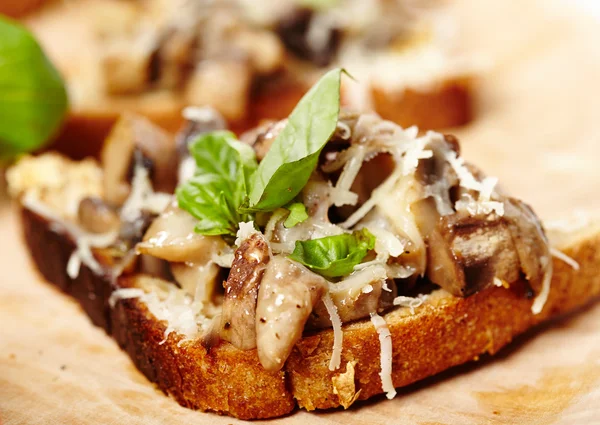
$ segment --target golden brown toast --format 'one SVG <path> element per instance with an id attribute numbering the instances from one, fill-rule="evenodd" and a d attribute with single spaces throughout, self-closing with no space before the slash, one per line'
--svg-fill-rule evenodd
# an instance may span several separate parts
<path id="1" fill-rule="evenodd" d="M 293 411 L 296 405 L 309 410 L 351 405 L 355 399 L 365 399 L 382 392 L 379 362 L 380 346 L 375 328 L 368 319 L 345 324 L 341 367 L 336 373 L 328 369 L 334 332 L 330 329 L 308 334 L 297 344 L 281 372 L 269 373 L 260 365 L 255 350 L 241 352 L 225 341 L 207 350 L 200 340 L 178 344 L 181 337 L 171 336 L 164 341 L 165 324 L 156 319 L 138 299 L 121 299 L 112 310 L 108 299 L 116 288 L 138 288 L 158 291 L 153 279 L 140 276 L 124 278 L 112 283 L 109 277 L 96 275 L 84 265 L 76 279 L 68 278 L 66 265 L 75 246 L 70 235 L 30 210 L 22 208 L 22 219 L 24 236 L 36 266 L 47 280 L 77 299 L 96 325 L 104 328 L 132 358 L 138 368 L 153 382 L 184 406 L 250 419 L 274 417 Z M 600 222 L 560 237 L 556 246 L 579 263 L 579 271 L 558 259 L 554 259 L 554 271 L 549 298 L 540 315 L 531 313 L 531 301 L 518 291 L 493 286 L 467 298 L 452 297 L 442 290 L 435 291 L 412 313 L 409 308 L 398 308 L 384 315 L 392 336 L 393 352 L 393 382 L 396 387 L 404 386 L 452 367 L 478 358 L 480 354 L 497 352 L 517 335 L 541 322 L 586 304 L 600 295 Z"/>

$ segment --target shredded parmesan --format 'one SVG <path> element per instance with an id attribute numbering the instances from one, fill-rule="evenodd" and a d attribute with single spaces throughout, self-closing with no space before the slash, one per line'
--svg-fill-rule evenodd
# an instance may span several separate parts
<path id="1" fill-rule="evenodd" d="M 550 250 L 551 255 L 567 264 L 577 271 L 580 269 L 579 263 L 572 258 L 565 254 L 561 251 L 555 248 L 551 247 Z"/>
<path id="2" fill-rule="evenodd" d="M 193 339 L 210 326 L 211 320 L 202 313 L 203 303 L 195 301 L 187 294 L 183 291 L 174 287 L 169 292 L 165 299 L 161 300 L 155 291 L 147 292 L 137 288 L 122 288 L 114 291 L 109 299 L 109 304 L 113 309 L 117 302 L 122 299 L 138 299 L 146 305 L 151 314 L 155 316 L 157 320 L 165 321 L 167 325 L 163 340 L 158 344 L 164 344 L 172 332 L 185 338 L 179 343 Z"/>
<path id="3" fill-rule="evenodd" d="M 133 222 L 139 218 L 142 210 L 148 210 L 149 212 L 157 214 L 162 212 L 172 201 L 172 195 L 153 191 L 152 185 L 146 168 L 142 166 L 135 166 L 131 187 L 131 191 L 121 210 L 121 219 L 128 222 Z"/>
<path id="4" fill-rule="evenodd" d="M 333 371 L 338 369 L 340 367 L 341 359 L 341 355 L 343 344 L 343 338 L 342 323 L 336 307 L 328 293 L 326 293 L 322 299 L 330 318 L 332 324 L 334 335 L 334 341 L 331 359 L 329 366 L 329 370 Z"/>
<path id="5" fill-rule="evenodd" d="M 377 332 L 379 337 L 381 354 L 380 357 L 380 361 L 381 367 L 380 376 L 382 383 L 382 388 L 386 393 L 386 397 L 389 399 L 395 398 L 396 392 L 393 384 L 392 375 L 392 345 L 391 334 L 387 324 L 383 318 L 376 313 L 371 313 L 371 321 Z"/>
<path id="6" fill-rule="evenodd" d="M 466 189 L 478 192 L 478 199 L 476 200 L 469 194 L 464 194 L 462 199 L 458 200 L 455 205 L 456 211 L 467 211 L 470 215 L 489 214 L 493 212 L 500 216 L 504 216 L 504 203 L 491 200 L 492 195 L 498 179 L 494 177 L 486 177 L 483 181 L 479 182 L 465 165 L 463 158 L 458 156 L 455 151 L 449 151 L 446 155 L 447 160 L 459 178 L 460 186 Z"/>
<path id="7" fill-rule="evenodd" d="M 93 272 L 98 275 L 103 273 L 103 268 L 97 261 L 93 255 L 92 248 L 105 248 L 114 243 L 118 236 L 118 232 L 109 232 L 111 233 L 99 234 L 79 234 L 75 239 L 77 247 L 72 253 L 67 264 L 67 274 L 72 279 L 76 279 L 79 274 L 81 263 L 85 264 Z"/>
<path id="8" fill-rule="evenodd" d="M 542 284 L 542 288 L 540 292 L 534 300 L 531 309 L 534 314 L 539 314 L 542 310 L 547 301 L 550 289 L 552 276 L 553 272 L 552 260 L 546 257 L 541 257 L 542 265 L 546 268 L 543 279 Z"/>
<path id="9" fill-rule="evenodd" d="M 248 222 L 239 222 L 239 229 L 236 235 L 236 239 L 234 243 L 238 247 L 249 237 L 253 234 L 259 232 L 255 228 L 253 220 Z"/>
<path id="10" fill-rule="evenodd" d="M 398 296 L 393 300 L 393 304 L 396 306 L 406 307 L 410 309 L 411 314 L 414 314 L 416 308 L 420 307 L 425 301 L 429 296 L 426 294 L 420 294 L 416 297 Z"/>
<path id="11" fill-rule="evenodd" d="M 194 106 L 189 106 L 184 108 L 182 112 L 182 116 L 186 119 L 192 121 L 203 123 L 214 121 L 223 121 L 223 118 L 220 113 L 213 108 L 206 106 L 202 107 Z"/>

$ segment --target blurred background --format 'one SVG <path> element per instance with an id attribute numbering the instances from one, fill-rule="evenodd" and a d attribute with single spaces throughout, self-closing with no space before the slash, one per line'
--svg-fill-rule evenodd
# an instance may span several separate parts
<path id="1" fill-rule="evenodd" d="M 593 0 L 405 0 L 173 1 L 165 0 L 0 0 L 0 71 L 0 155 L 3 168 L 23 154 L 55 149 L 74 158 L 97 157 L 105 137 L 120 113 L 136 113 L 147 117 L 173 134 L 181 128 L 186 106 L 214 106 L 238 134 L 264 121 L 285 117 L 318 76 L 333 66 L 344 66 L 356 79 L 344 81 L 343 102 L 349 108 L 374 111 L 398 124 L 456 134 L 465 158 L 498 179 L 507 192 L 530 203 L 546 224 L 574 218 L 581 223 L 600 212 L 600 77 L 600 2 Z M 542 368 L 558 368 L 572 360 L 573 352 L 596 366 L 599 308 L 582 317 L 558 324 L 525 348 L 480 369 L 402 396 L 402 410 L 406 417 L 483 424 L 482 418 L 459 414 L 456 406 L 463 394 L 476 385 L 497 384 L 499 376 L 530 382 L 539 378 Z M 76 341 L 70 363 L 76 366 L 78 349 L 110 365 L 112 373 L 80 365 L 64 388 L 54 383 L 50 367 L 33 354 L 22 361 L 28 364 L 5 380 L 15 389 L 13 407 L 30 398 L 32 389 L 19 383 L 29 372 L 38 370 L 47 391 L 35 394 L 41 424 L 56 421 L 56 408 L 68 392 L 80 392 L 87 410 L 109 421 L 128 414 L 113 388 L 136 393 L 158 421 L 178 419 L 185 424 L 197 419 L 193 413 L 157 399 L 152 389 L 130 382 L 130 367 L 109 342 L 90 347 Z M 29 317 L 26 297 L 47 304 L 56 316 L 56 327 L 68 328 L 73 320 L 87 324 L 67 299 L 49 300 L 50 289 L 32 283 L 31 267 L 20 239 L 17 217 L 6 199 L 0 205 L 0 265 L 15 271 L 0 306 L 16 328 L 16 317 Z M 486 417 L 487 423 L 518 423 L 509 413 L 530 412 L 532 423 L 587 423 L 580 418 L 598 418 L 597 368 L 581 371 L 580 387 L 573 389 L 568 379 L 546 383 L 557 391 L 525 391 L 531 399 L 516 393 L 505 399 L 507 418 Z M 378 403 L 368 409 L 382 424 L 393 413 L 391 404 Z M 79 379 L 88 373 L 107 387 L 82 389 Z M 91 418 L 75 408 L 60 418 L 80 423 Z M 542 401 L 545 416 L 530 410 L 532 401 Z M 32 328 L 44 330 L 45 318 L 35 316 Z M 353 412 L 334 412 L 347 420 Z M 101 336 L 99 332 L 90 337 L 94 345 Z M 68 338 L 58 331 L 56 340 Z M 307 420 L 299 414 L 290 420 Z M 488 398 L 491 407 L 500 401 Z"/>

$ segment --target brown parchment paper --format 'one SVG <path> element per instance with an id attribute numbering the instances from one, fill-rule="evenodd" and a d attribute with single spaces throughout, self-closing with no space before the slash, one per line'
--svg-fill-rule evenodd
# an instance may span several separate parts
<path id="1" fill-rule="evenodd" d="M 531 203 L 544 219 L 556 219 L 580 210 L 600 211 L 600 24 L 576 9 L 570 1 L 472 1 L 458 1 L 453 10 L 462 20 L 465 51 L 478 53 L 486 66 L 480 82 L 477 120 L 470 126 L 457 132 L 463 143 L 464 155 L 492 175 L 499 176 L 504 187 Z M 20 228 L 12 207 L 6 201 L 0 202 L 0 420 L 4 425 L 33 424 L 238 424 L 238 420 L 184 409 L 153 387 L 131 364 L 128 358 L 105 333 L 91 325 L 76 303 L 41 281 L 32 267 L 20 239 Z M 537 329 L 514 341 L 494 358 L 485 358 L 401 390 L 394 400 L 379 399 L 356 404 L 348 410 L 308 413 L 301 411 L 273 422 L 285 424 L 540 424 L 600 424 L 600 302 L 581 311 Z"/>

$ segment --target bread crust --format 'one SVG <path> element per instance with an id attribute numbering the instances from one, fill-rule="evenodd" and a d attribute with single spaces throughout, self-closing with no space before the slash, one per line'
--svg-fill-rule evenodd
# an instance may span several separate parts
<path id="1" fill-rule="evenodd" d="M 475 91 L 475 82 L 474 77 L 465 75 L 432 82 L 430 88 L 415 88 L 409 87 L 397 89 L 375 85 L 371 86 L 371 93 L 374 110 L 384 119 L 396 122 L 403 127 L 414 125 L 423 130 L 451 128 L 467 124 L 473 119 L 473 95 Z"/>
<path id="2" fill-rule="evenodd" d="M 25 239 L 35 264 L 46 279 L 77 299 L 96 325 L 103 327 L 131 357 L 137 367 L 164 392 L 171 395 L 183 406 L 234 416 L 243 419 L 256 419 L 280 416 L 292 411 L 297 405 L 308 410 L 336 407 L 348 403 L 335 393 L 332 379 L 347 371 L 348 364 L 354 364 L 354 386 L 360 400 L 382 393 L 379 360 L 380 351 L 378 336 L 368 319 L 345 325 L 341 369 L 332 373 L 328 368 L 333 342 L 333 331 L 325 330 L 305 336 L 295 347 L 283 370 L 273 374 L 266 372 L 259 363 L 255 350 L 240 351 L 224 341 L 208 351 L 199 340 L 179 345 L 180 337 L 170 336 L 163 344 L 165 325 L 150 313 L 142 302 L 136 299 L 120 300 L 113 310 L 108 304 L 109 295 L 117 287 L 129 287 L 135 284 L 132 277 L 124 278 L 113 284 L 106 276 L 96 276 L 84 265 L 74 281 L 66 275 L 66 264 L 74 246 L 69 236 L 35 213 L 24 208 L 21 213 Z M 595 231 L 565 248 L 564 252 L 580 263 L 580 272 L 558 260 L 554 260 L 554 275 L 549 298 L 543 311 L 538 316 L 531 314 L 531 301 L 524 296 L 524 282 L 519 283 L 511 290 L 496 287 L 482 291 L 468 298 L 455 298 L 440 290 L 435 292 L 413 314 L 406 308 L 396 309 L 384 315 L 392 336 L 393 352 L 393 382 L 396 387 L 404 386 L 452 367 L 476 359 L 483 353 L 495 353 L 519 334 L 550 317 L 561 314 L 583 305 L 600 295 L 600 276 L 596 272 L 600 264 L 600 231 Z"/>

